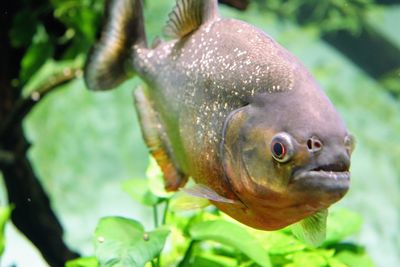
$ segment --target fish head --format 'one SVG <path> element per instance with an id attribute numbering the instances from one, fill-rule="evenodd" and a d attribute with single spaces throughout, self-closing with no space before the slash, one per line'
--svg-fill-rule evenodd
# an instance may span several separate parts
<path id="1" fill-rule="evenodd" d="M 354 139 L 348 132 L 343 122 L 331 103 L 318 87 L 314 90 L 298 90 L 272 94 L 260 95 L 247 105 L 232 112 L 225 123 L 224 140 L 221 153 L 225 174 L 232 190 L 252 215 L 259 218 L 254 227 L 270 230 L 278 229 L 302 219 L 322 209 L 326 208 L 343 197 L 350 187 L 350 159 L 354 144 Z"/>

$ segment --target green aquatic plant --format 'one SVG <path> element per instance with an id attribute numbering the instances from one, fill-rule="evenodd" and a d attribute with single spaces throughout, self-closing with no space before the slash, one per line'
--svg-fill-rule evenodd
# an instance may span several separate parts
<path id="1" fill-rule="evenodd" d="M 162 174 L 155 162 L 151 160 L 147 173 L 147 179 L 138 178 L 125 181 L 121 187 L 136 201 L 154 210 L 153 217 L 153 225 L 144 225 L 137 220 L 119 217 L 105 217 L 100 220 L 94 234 L 95 256 L 73 260 L 67 263 L 67 267 L 96 266 L 151 266 L 155 267 L 168 266 L 239 266 L 243 267 L 256 266 L 275 266 L 294 267 L 306 266 L 313 267 L 321 266 L 340 267 L 373 266 L 372 262 L 362 246 L 349 242 L 348 238 L 359 231 L 363 221 L 356 213 L 343 209 L 333 209 L 328 218 L 326 239 L 320 246 L 316 247 L 308 244 L 307 240 L 300 240 L 293 234 L 292 227 L 288 227 L 281 230 L 272 232 L 256 230 L 235 221 L 211 206 L 207 206 L 202 199 L 187 195 L 183 192 L 173 193 L 168 193 L 163 190 Z"/>
<path id="2" fill-rule="evenodd" d="M 5 248 L 5 242 L 6 244 L 5 237 L 5 227 L 7 222 L 9 221 L 12 209 L 11 207 L 7 206 L 6 207 L 0 206 L 0 257 L 3 253 Z"/>

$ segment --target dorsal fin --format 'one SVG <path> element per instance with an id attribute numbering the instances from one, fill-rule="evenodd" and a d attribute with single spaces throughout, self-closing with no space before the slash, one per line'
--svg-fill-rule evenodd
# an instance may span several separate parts
<path id="1" fill-rule="evenodd" d="M 169 15 L 169 19 L 165 28 L 164 29 L 164 33 L 168 36 L 174 38 L 181 38 L 194 31 L 202 24 L 209 20 L 216 18 L 218 16 L 217 9 L 217 0 L 177 0 L 175 6 Z"/>

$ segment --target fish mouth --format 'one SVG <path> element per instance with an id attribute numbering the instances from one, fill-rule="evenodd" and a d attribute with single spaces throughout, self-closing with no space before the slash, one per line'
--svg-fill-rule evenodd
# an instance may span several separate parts
<path id="1" fill-rule="evenodd" d="M 290 183 L 291 184 L 301 187 L 303 189 L 317 189 L 323 191 L 327 193 L 336 193 L 345 192 L 348 190 L 350 183 L 350 173 L 348 167 L 344 167 L 340 165 L 330 164 L 327 165 L 319 166 L 315 168 L 306 170 L 299 170 L 294 173 L 293 178 Z"/>

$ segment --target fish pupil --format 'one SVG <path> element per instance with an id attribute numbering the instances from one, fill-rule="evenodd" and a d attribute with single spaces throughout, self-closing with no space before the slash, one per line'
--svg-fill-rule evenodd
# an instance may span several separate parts
<path id="1" fill-rule="evenodd" d="M 282 158 L 283 157 L 285 153 L 285 149 L 282 143 L 276 142 L 273 146 L 273 152 L 275 156 L 275 157 L 280 158 Z"/>

